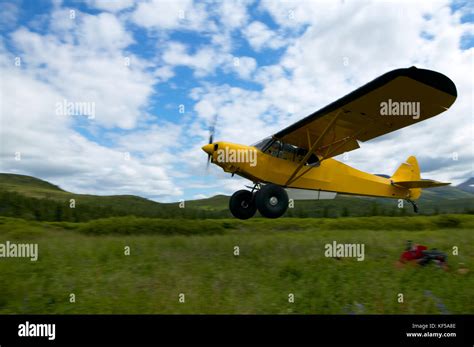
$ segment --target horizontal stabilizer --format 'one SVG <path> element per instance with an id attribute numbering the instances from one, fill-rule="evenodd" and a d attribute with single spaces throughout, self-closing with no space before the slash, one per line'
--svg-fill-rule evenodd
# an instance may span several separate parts
<path id="1" fill-rule="evenodd" d="M 393 185 L 400 186 L 406 188 L 427 188 L 438 187 L 452 184 L 450 183 L 440 182 L 432 180 L 427 179 L 425 180 L 404 181 L 393 182 Z"/>

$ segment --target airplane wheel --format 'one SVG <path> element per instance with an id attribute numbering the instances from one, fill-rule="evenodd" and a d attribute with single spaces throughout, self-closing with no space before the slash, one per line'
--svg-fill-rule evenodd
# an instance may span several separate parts
<path id="1" fill-rule="evenodd" d="M 267 184 L 262 187 L 256 194 L 256 205 L 258 209 L 262 216 L 269 218 L 277 218 L 283 215 L 287 211 L 289 201 L 288 196 L 286 190 L 281 187 L 277 185 L 271 184 Z"/>
<path id="2" fill-rule="evenodd" d="M 253 195 L 250 191 L 244 190 L 239 190 L 232 195 L 229 202 L 229 208 L 233 216 L 243 220 L 251 218 L 255 215 L 257 209 Z"/>

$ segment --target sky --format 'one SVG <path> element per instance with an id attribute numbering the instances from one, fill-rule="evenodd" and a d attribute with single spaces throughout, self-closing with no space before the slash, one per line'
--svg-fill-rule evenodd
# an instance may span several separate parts
<path id="1" fill-rule="evenodd" d="M 361 144 L 359 149 L 335 158 L 361 170 L 391 175 L 410 154 L 418 157 L 423 177 L 458 184 L 473 176 L 474 152 L 473 131 L 474 3 L 467 1 L 275 1 L 229 0 L 225 1 L 155 0 L 137 2 L 125 0 L 48 1 L 44 0 L 0 1 L 0 171 L 34 176 L 51 182 L 70 192 L 103 195 L 132 194 L 163 202 L 179 201 L 232 193 L 250 183 L 236 176 L 232 177 L 213 164 L 206 170 L 206 154 L 200 149 L 209 139 L 209 126 L 216 122 L 215 140 L 251 144 L 280 130 L 390 70 L 412 66 L 439 71 L 455 82 L 459 97 L 448 111 L 435 118 Z"/>

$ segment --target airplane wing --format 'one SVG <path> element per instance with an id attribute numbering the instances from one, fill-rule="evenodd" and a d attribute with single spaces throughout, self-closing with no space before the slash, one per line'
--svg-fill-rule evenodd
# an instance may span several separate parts
<path id="1" fill-rule="evenodd" d="M 358 141 L 366 141 L 427 119 L 437 115 L 448 109 L 454 102 L 457 96 L 456 88 L 453 82 L 443 74 L 433 71 L 413 67 L 390 71 L 340 99 L 273 135 L 273 137 L 289 144 L 309 150 L 315 146 L 314 152 L 324 158 L 332 157 L 359 148 Z"/>

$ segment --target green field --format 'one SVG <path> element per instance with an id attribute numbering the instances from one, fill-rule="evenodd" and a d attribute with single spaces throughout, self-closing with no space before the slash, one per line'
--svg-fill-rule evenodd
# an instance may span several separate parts
<path id="1" fill-rule="evenodd" d="M 462 274 L 460 268 L 474 269 L 474 215 L 443 215 L 427 217 L 289 218 L 276 220 L 256 219 L 243 222 L 233 219 L 201 220 L 169 220 L 128 217 L 111 218 L 80 223 L 29 221 L 0 216 L 0 242 L 39 243 L 39 259 L 35 262 L 18 258 L 0 258 L 0 313 L 209 313 L 272 313 L 345 314 L 474 313 L 474 275 L 472 271 Z M 435 266 L 397 268 L 395 264 L 408 239 L 448 253 L 449 271 L 445 272 Z M 365 244 L 365 260 L 360 262 L 353 258 L 336 259 L 324 257 L 324 244 L 333 242 Z M 453 256 L 451 252 L 453 246 L 459 247 L 459 256 Z M 294 293 L 295 303 L 288 303 L 288 293 Z M 397 303 L 398 293 L 404 294 L 404 303 Z M 75 293 L 76 303 L 69 303 L 70 293 Z M 124 255 L 124 246 L 131 247 L 131 255 Z M 180 292 L 185 294 L 185 304 L 178 301 Z M 234 246 L 239 246 L 240 256 L 234 256 Z"/>

